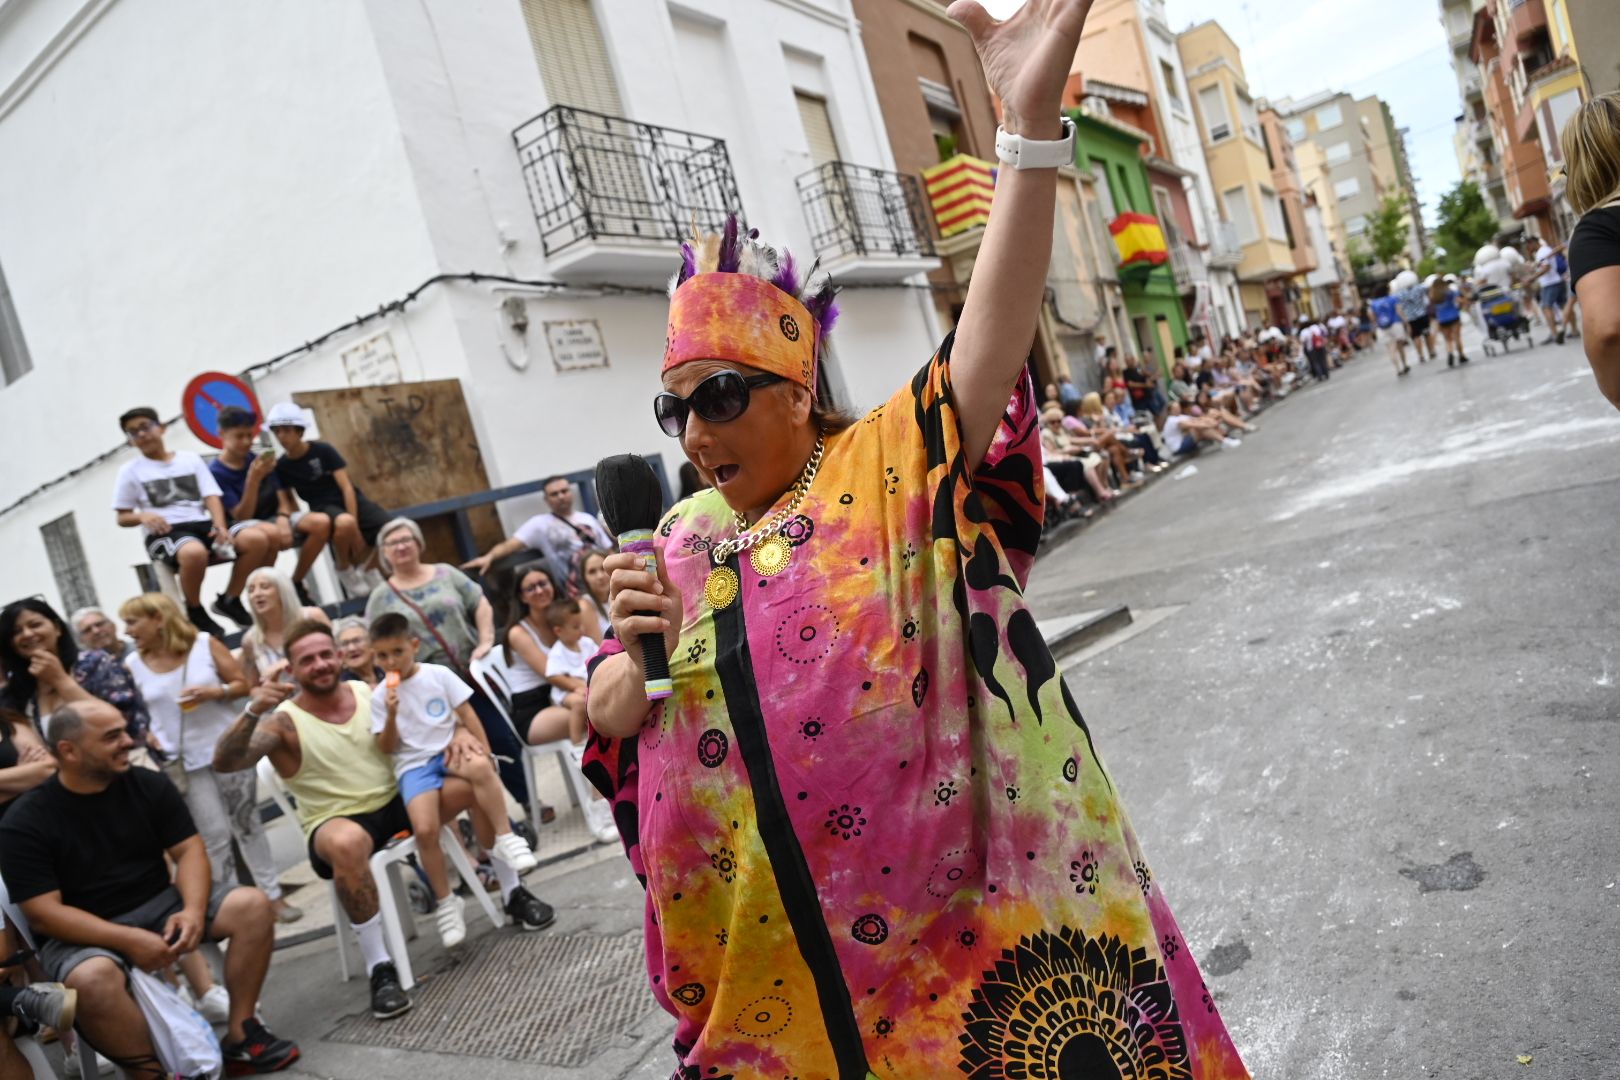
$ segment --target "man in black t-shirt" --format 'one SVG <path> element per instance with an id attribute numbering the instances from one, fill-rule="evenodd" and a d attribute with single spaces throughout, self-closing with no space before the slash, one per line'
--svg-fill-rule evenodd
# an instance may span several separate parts
<path id="1" fill-rule="evenodd" d="M 273 1036 L 253 1014 L 273 948 L 273 919 L 268 898 L 258 888 L 212 887 L 209 859 L 184 801 L 165 774 L 129 765 L 133 744 L 121 712 L 101 700 L 65 705 L 47 719 L 47 740 L 58 761 L 59 773 L 16 800 L 0 825 L 0 866 L 11 901 L 20 906 L 38 941 L 38 957 L 49 977 L 78 992 L 78 1030 L 96 1049 L 135 1078 L 164 1077 L 144 1018 L 127 985 L 130 965 L 152 972 L 169 966 L 204 941 L 230 940 L 223 977 L 230 1000 L 228 1031 L 221 1044 L 230 1072 L 269 1072 L 287 1067 L 300 1057 L 296 1044 Z M 172 885 L 165 855 L 177 866 Z"/>
<path id="2" fill-rule="evenodd" d="M 296 508 L 292 495 L 302 498 L 312 512 L 328 515 L 332 522 L 332 547 L 340 580 L 346 591 L 355 596 L 368 595 L 372 586 L 364 571 L 373 553 L 379 531 L 392 515 L 365 496 L 349 477 L 346 461 L 338 450 L 326 442 L 304 440 L 305 421 L 301 407 L 287 401 L 271 408 L 266 424 L 285 452 L 276 465 L 275 474 L 282 487 L 282 509 L 290 515 Z"/>

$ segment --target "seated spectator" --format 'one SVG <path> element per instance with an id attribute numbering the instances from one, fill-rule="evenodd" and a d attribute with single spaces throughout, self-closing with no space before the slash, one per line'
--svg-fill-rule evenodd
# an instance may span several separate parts
<path id="1" fill-rule="evenodd" d="M 558 580 L 565 580 L 573 566 L 576 553 L 587 546 L 614 550 L 617 546 L 599 518 L 575 509 L 572 483 L 564 476 L 552 476 L 545 480 L 543 489 L 548 507 L 547 512 L 533 516 L 519 526 L 512 537 L 501 542 L 484 555 L 463 563 L 462 568 L 484 573 L 496 559 L 527 549 L 537 551 L 549 562 Z"/>
<path id="2" fill-rule="evenodd" d="M 37 938 L 38 958 L 48 978 L 77 991 L 79 1034 L 132 1078 L 165 1078 L 142 1012 L 128 989 L 127 973 L 133 965 L 148 971 L 170 966 L 205 941 L 228 941 L 224 980 L 229 1001 L 224 1057 L 230 1072 L 269 1072 L 286 1068 L 300 1058 L 296 1043 L 272 1035 L 254 1014 L 273 948 L 273 919 L 266 895 L 254 888 L 212 885 L 207 852 L 183 800 L 164 774 L 131 766 L 132 740 L 124 716 L 102 701 L 66 703 L 48 716 L 47 737 L 59 764 L 59 773 L 21 798 L 0 823 L 0 864 L 11 900 L 20 906 Z M 165 855 L 177 865 L 172 882 Z"/>
<path id="3" fill-rule="evenodd" d="M 140 455 L 121 466 L 115 484 L 113 506 L 119 526 L 143 529 L 148 557 L 174 568 L 185 601 L 187 617 L 202 630 L 221 637 L 224 633 L 202 606 L 201 588 L 214 548 L 232 543 L 218 482 L 195 453 L 168 450 L 163 442 L 165 429 L 154 409 L 142 407 L 129 410 L 119 418 L 121 430 Z M 266 537 L 256 530 L 241 535 L 229 582 L 211 608 L 244 628 L 251 622 L 240 598 L 248 573 L 275 558 Z"/>
<path id="4" fill-rule="evenodd" d="M 1146 348 L 1141 359 L 1133 358 L 1130 364 L 1123 370 L 1123 378 L 1133 411 L 1157 416 L 1164 410 L 1165 398 L 1159 388 L 1152 348 Z"/>
<path id="5" fill-rule="evenodd" d="M 277 921 L 294 922 L 304 914 L 284 900 L 274 857 L 258 813 L 257 777 L 253 772 L 217 774 L 212 769 L 213 745 L 238 714 L 232 701 L 246 695 L 250 685 L 238 661 L 221 640 L 200 632 L 184 620 L 174 602 L 165 594 L 147 593 L 124 602 L 119 613 L 139 650 L 126 663 L 148 707 L 153 735 L 200 834 L 218 885 L 238 881 L 233 842 L 240 848 L 256 885 L 266 893 Z"/>
<path id="6" fill-rule="evenodd" d="M 591 622 L 595 621 L 595 631 L 589 634 L 593 639 L 600 642 L 607 633 L 611 625 L 607 615 L 610 575 L 605 566 L 605 558 L 613 552 L 607 549 L 594 547 L 583 549 L 579 554 L 575 590 L 583 606 L 587 604 L 587 629 L 589 633 Z"/>
<path id="7" fill-rule="evenodd" d="M 1185 402 L 1190 400 L 1196 396 L 1196 389 L 1192 379 L 1192 373 L 1188 366 L 1185 362 L 1177 362 L 1172 371 L 1172 378 L 1167 388 L 1168 401 Z"/>
<path id="8" fill-rule="evenodd" d="M 596 653 L 599 643 L 586 635 L 584 618 L 579 600 L 564 597 L 552 601 L 546 612 L 547 621 L 556 639 L 547 652 L 547 681 L 551 684 L 554 703 L 568 706 L 571 701 L 578 701 L 582 718 L 587 674 L 587 663 Z M 581 730 L 569 732 L 571 740 L 577 744 L 584 741 L 585 731 Z"/>
<path id="9" fill-rule="evenodd" d="M 280 494 L 282 485 L 275 473 L 276 455 L 270 449 L 255 455 L 252 448 L 259 420 L 252 412 L 234 406 L 220 409 L 217 419 L 222 447 L 220 454 L 208 464 L 221 489 L 233 539 L 244 529 L 257 528 L 267 533 L 272 543 L 273 555 L 298 545 L 299 556 L 291 577 L 302 605 L 315 606 L 306 587 L 306 576 L 332 536 L 332 520 L 326 513 L 300 511 L 283 506 Z"/>
<path id="10" fill-rule="evenodd" d="M 1071 447 L 1084 451 L 1096 451 L 1106 456 L 1116 477 L 1125 482 L 1140 479 L 1144 465 L 1156 472 L 1161 466 L 1153 441 L 1145 436 L 1129 433 L 1117 434 L 1109 424 L 1094 424 L 1092 418 L 1081 413 L 1087 401 L 1096 401 L 1096 410 L 1101 411 L 1100 400 L 1094 392 L 1084 396 L 1074 407 L 1065 409 L 1063 427 L 1069 437 Z"/>
<path id="11" fill-rule="evenodd" d="M 294 495 L 304 500 L 310 512 L 325 515 L 332 523 L 331 546 L 341 584 L 351 597 L 365 595 L 373 585 L 366 572 L 380 528 L 389 520 L 388 512 L 367 498 L 349 476 L 346 460 L 336 448 L 321 440 L 307 441 L 304 437 L 306 425 L 302 409 L 289 401 L 272 407 L 266 422 L 285 453 L 276 463 L 275 474 L 281 486 L 281 509 L 289 518 L 297 511 Z"/>
<path id="12" fill-rule="evenodd" d="M 364 683 L 340 680 L 341 663 L 329 626 L 305 619 L 289 628 L 286 643 L 293 683 L 263 683 L 256 687 L 242 715 L 216 746 L 214 764 L 219 771 L 251 770 L 259 759 L 268 758 L 295 799 L 311 865 L 320 878 L 335 882 L 339 901 L 354 928 L 371 985 L 371 1012 L 381 1020 L 403 1015 L 411 1006 L 388 950 L 368 859 L 398 833 L 412 828 L 390 761 L 373 736 L 373 695 Z M 508 916 L 523 930 L 540 930 L 554 922 L 554 910 L 522 887 L 516 871 L 504 860 L 492 860 Z M 447 776 L 439 792 L 440 820 L 449 820 L 473 805 L 473 790 L 465 780 Z M 470 731 L 457 728 L 445 753 L 457 758 L 487 754 L 485 746 Z"/>
<path id="13" fill-rule="evenodd" d="M 335 639 L 344 665 L 340 677 L 345 680 L 363 682 L 374 691 L 386 674 L 377 663 L 371 646 L 369 630 L 363 619 L 356 616 L 348 616 L 335 623 Z"/>
<path id="14" fill-rule="evenodd" d="M 514 575 L 514 596 L 510 618 L 502 634 L 503 650 L 512 697 L 511 711 L 514 724 L 530 745 L 542 745 L 565 739 L 584 738 L 585 718 L 582 699 L 572 707 L 554 701 L 548 677 L 548 654 L 557 639 L 547 616 L 550 605 L 561 596 L 547 564 L 537 561 L 521 566 Z"/>
<path id="15" fill-rule="evenodd" d="M 284 629 L 302 618 L 330 624 L 330 619 L 321 608 L 302 606 L 293 582 L 284 572 L 271 568 L 262 568 L 250 576 L 246 593 L 254 625 L 243 635 L 240 652 L 243 669 L 250 686 L 284 677 L 286 669 L 284 644 Z"/>
<path id="16" fill-rule="evenodd" d="M 436 926 L 446 948 L 460 944 L 466 934 L 463 901 L 451 893 L 439 838 L 442 825 L 439 794 L 447 777 L 455 777 L 470 784 L 474 801 L 472 817 L 479 844 L 520 875 L 537 863 L 529 846 L 509 829 L 504 796 L 481 725 L 468 702 L 473 692 L 453 671 L 440 665 L 419 663 L 416 658 L 422 644 L 403 615 L 390 611 L 379 616 L 370 627 L 371 648 L 386 673 L 383 716 L 373 710 L 371 731 L 383 753 L 390 755 L 401 798 L 417 842 L 417 858 L 435 899 Z M 452 754 L 452 738 L 458 730 L 470 732 L 485 750 L 471 755 L 458 745 Z"/>
<path id="17" fill-rule="evenodd" d="M 1134 428 L 1136 424 L 1136 412 L 1128 396 L 1124 390 L 1109 390 L 1104 399 L 1104 404 L 1117 423 L 1127 428 Z"/>
<path id="18" fill-rule="evenodd" d="M 1224 429 L 1252 433 L 1258 430 L 1256 426 L 1244 420 L 1234 411 L 1227 407 L 1208 390 L 1200 390 L 1192 408 L 1184 410 L 1185 415 L 1212 417 L 1220 421 Z"/>
<path id="19" fill-rule="evenodd" d="M 502 780 L 519 806 L 528 805 L 528 777 L 522 763 L 521 743 L 495 705 L 471 682 L 470 665 L 493 649 L 495 635 L 493 608 L 480 586 L 453 565 L 424 563 L 425 543 L 419 525 L 407 518 L 394 518 L 379 531 L 379 558 L 387 578 L 367 599 L 365 618 L 373 625 L 379 615 L 391 611 L 404 615 L 422 644 L 422 661 L 450 668 L 474 687 L 472 703 L 499 758 Z"/>
<path id="20" fill-rule="evenodd" d="M 1044 464 L 1057 478 L 1067 492 L 1075 492 L 1088 485 L 1100 504 L 1108 502 L 1119 494 L 1099 473 L 1104 461 L 1098 453 L 1079 453 L 1071 444 L 1062 426 L 1063 415 L 1060 407 L 1053 403 L 1043 407 L 1041 437 Z"/>
<path id="21" fill-rule="evenodd" d="M 1066 408 L 1078 406 L 1083 397 L 1082 393 L 1067 373 L 1058 375 L 1057 385 L 1059 404 Z"/>
<path id="22" fill-rule="evenodd" d="M 0 611 L 0 666 L 4 667 L 7 681 L 0 703 L 28 716 L 38 733 L 44 734 L 43 719 L 64 704 L 100 699 L 114 706 L 124 715 L 132 739 L 137 740 L 137 761 L 145 761 L 149 735 L 149 718 L 146 705 L 128 670 L 110 655 L 99 650 L 80 651 L 64 620 L 44 601 L 34 597 L 12 602 Z"/>
<path id="23" fill-rule="evenodd" d="M 1205 443 L 1219 443 L 1229 448 L 1235 448 L 1241 445 L 1240 441 L 1227 435 L 1220 421 L 1213 417 L 1195 417 L 1184 414 L 1180 403 L 1172 403 L 1168 406 L 1163 432 L 1164 442 L 1171 452 L 1179 456 L 1195 453 L 1199 445 Z"/>
<path id="24" fill-rule="evenodd" d="M 81 649 L 96 649 L 107 653 L 121 662 L 135 650 L 134 643 L 119 635 L 117 625 L 99 607 L 85 607 L 74 612 L 69 620 Z"/>

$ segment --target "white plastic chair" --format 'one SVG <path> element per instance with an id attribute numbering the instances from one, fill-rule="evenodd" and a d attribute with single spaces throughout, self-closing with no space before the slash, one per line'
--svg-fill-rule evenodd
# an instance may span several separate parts
<path id="1" fill-rule="evenodd" d="M 528 783 L 531 822 L 538 831 L 541 821 L 540 803 L 533 764 L 551 754 L 555 754 L 568 787 L 570 798 L 575 806 L 586 807 L 595 793 L 578 767 L 574 756 L 578 750 L 567 738 L 540 745 L 529 745 L 524 732 L 519 732 L 511 714 L 512 695 L 501 649 L 494 649 L 483 657 L 471 662 L 470 671 L 474 681 L 494 704 L 523 749 L 525 775 Z"/>
<path id="2" fill-rule="evenodd" d="M 392 842 L 371 856 L 370 868 L 378 890 L 380 908 L 390 955 L 400 975 L 402 988 L 408 990 L 415 985 L 406 942 L 418 935 L 400 865 L 418 850 L 414 836 Z M 506 917 L 482 886 L 454 831 L 448 826 L 441 830 L 441 847 L 458 877 L 464 880 L 494 926 L 498 929 L 506 924 Z M 342 906 L 334 883 L 328 882 L 339 961 L 341 981 L 352 978 L 348 946 L 352 924 Z M 268 792 L 282 812 L 294 820 L 292 804 L 284 781 L 265 758 L 256 763 L 261 787 Z"/>
<path id="3" fill-rule="evenodd" d="M 32 951 L 35 947 L 35 941 L 28 923 L 20 908 L 12 904 L 4 882 L 0 879 L 0 911 L 6 923 L 14 927 L 23 944 Z M 30 1036 L 16 1040 L 18 1046 L 39 1080 L 54 1080 L 55 1074 L 37 1041 Z M 82 1077 L 93 1078 L 98 1075 L 98 1065 L 96 1052 L 81 1034 L 75 1038 Z M 115 1075 L 124 1076 L 123 1071 L 115 1067 Z"/>

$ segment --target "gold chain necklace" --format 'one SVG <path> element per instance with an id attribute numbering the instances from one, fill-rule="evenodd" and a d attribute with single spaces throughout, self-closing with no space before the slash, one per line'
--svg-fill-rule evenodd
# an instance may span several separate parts
<path id="1" fill-rule="evenodd" d="M 780 534 L 781 529 L 795 516 L 817 474 L 824 453 L 824 436 L 819 432 L 814 449 L 793 489 L 791 498 L 783 508 L 750 530 L 743 515 L 734 512 L 734 520 L 740 532 L 736 537 L 718 543 L 712 550 L 713 567 L 704 587 L 705 600 L 716 610 L 724 609 L 734 602 L 740 590 L 740 581 L 736 572 L 724 563 L 733 555 L 749 549 L 751 567 L 762 577 L 775 577 L 786 570 L 792 559 L 792 547 Z"/>

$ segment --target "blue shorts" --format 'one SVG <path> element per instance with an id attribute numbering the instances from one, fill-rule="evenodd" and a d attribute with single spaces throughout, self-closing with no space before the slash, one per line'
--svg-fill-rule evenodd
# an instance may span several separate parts
<path id="1" fill-rule="evenodd" d="M 441 752 L 427 762 L 408 770 L 398 778 L 398 786 L 401 798 L 407 806 L 419 795 L 427 792 L 441 790 L 447 773 L 446 769 L 445 754 Z"/>
<path id="2" fill-rule="evenodd" d="M 1545 308 L 1562 308 L 1567 299 L 1567 290 L 1564 281 L 1554 283 L 1541 286 L 1540 295 L 1540 303 Z"/>

